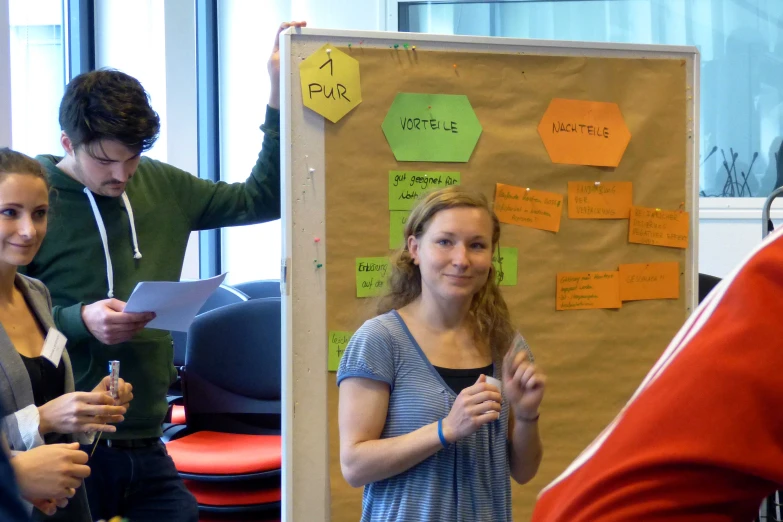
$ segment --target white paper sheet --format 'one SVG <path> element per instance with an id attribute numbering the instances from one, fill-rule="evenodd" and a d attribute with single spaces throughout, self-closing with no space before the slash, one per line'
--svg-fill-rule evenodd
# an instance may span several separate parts
<path id="1" fill-rule="evenodd" d="M 207 299 L 220 285 L 226 277 L 226 273 L 204 280 L 173 282 L 139 282 L 125 305 L 125 312 L 155 312 L 156 316 L 146 327 L 151 328 L 186 332 L 196 315 Z"/>

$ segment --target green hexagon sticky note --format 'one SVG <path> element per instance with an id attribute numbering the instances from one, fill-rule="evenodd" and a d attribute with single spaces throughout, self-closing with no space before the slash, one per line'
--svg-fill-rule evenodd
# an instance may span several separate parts
<path id="1" fill-rule="evenodd" d="M 303 104 L 331 121 L 335 123 L 358 105 L 362 101 L 359 64 L 357 60 L 327 43 L 302 62 L 299 66 Z"/>
<path id="2" fill-rule="evenodd" d="M 397 161 L 448 162 L 468 162 L 482 132 L 481 125 L 466 95 L 398 93 L 395 98 L 382 124 L 383 131 Z"/>

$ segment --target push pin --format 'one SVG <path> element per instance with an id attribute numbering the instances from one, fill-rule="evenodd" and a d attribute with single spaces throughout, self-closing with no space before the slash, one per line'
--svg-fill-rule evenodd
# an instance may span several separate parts
<path id="1" fill-rule="evenodd" d="M 404 43 L 403 46 L 405 50 L 407 50 L 409 46 L 409 44 L 408 43 Z"/>
<path id="2" fill-rule="evenodd" d="M 416 47 L 414 44 L 412 47 L 413 52 L 414 51 L 416 51 Z"/>
<path id="3" fill-rule="evenodd" d="M 526 187 L 526 192 L 529 192 L 530 190 L 529 186 L 527 189 Z"/>
<path id="4" fill-rule="evenodd" d="M 600 181 L 596 181 L 595 184 L 595 186 L 600 186 L 601 184 L 601 182 Z"/>
<path id="5" fill-rule="evenodd" d="M 352 45 L 351 43 L 348 43 L 348 47 L 349 49 L 353 46 Z"/>
<path id="6" fill-rule="evenodd" d="M 323 266 L 323 264 L 319 263 L 317 264 L 316 265 L 317 270 L 318 268 L 322 268 Z"/>
<path id="7" fill-rule="evenodd" d="M 315 172 L 315 169 L 311 167 L 311 168 L 308 169 L 309 173 L 312 174 Z"/>
<path id="8" fill-rule="evenodd" d="M 331 53 L 331 49 L 329 48 L 327 48 L 326 51 L 327 54 L 330 54 Z"/>
<path id="9" fill-rule="evenodd" d="M 453 68 L 456 70 L 457 68 L 457 64 L 455 64 L 457 63 L 453 64 Z"/>
<path id="10" fill-rule="evenodd" d="M 314 240 L 315 243 L 319 243 L 321 240 L 319 237 L 315 237 Z"/>

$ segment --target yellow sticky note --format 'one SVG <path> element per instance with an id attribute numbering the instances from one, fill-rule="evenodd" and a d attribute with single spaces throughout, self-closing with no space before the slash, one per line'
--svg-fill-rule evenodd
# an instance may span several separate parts
<path id="1" fill-rule="evenodd" d="M 623 264 L 619 265 L 620 279 L 620 295 L 622 301 L 646 300 L 655 299 L 675 299 L 679 297 L 680 270 L 678 262 L 667 262 L 665 263 L 649 263 Z"/>
<path id="2" fill-rule="evenodd" d="M 354 332 L 342 331 L 329 331 L 328 371 L 337 371 L 342 356 L 353 333 Z"/>
<path id="3" fill-rule="evenodd" d="M 682 211 L 667 211 L 653 208 L 637 207 L 632 207 L 629 224 L 629 242 L 661 246 L 680 248 L 684 249 L 688 247 L 689 239 L 689 213 Z"/>
<path id="4" fill-rule="evenodd" d="M 500 222 L 555 232 L 559 231 L 562 212 L 563 195 L 556 193 L 541 191 L 501 184 L 497 184 L 494 205 L 494 210 Z"/>
<path id="5" fill-rule="evenodd" d="M 326 44 L 305 59 L 299 66 L 303 104 L 334 123 L 338 121 L 359 104 L 362 100 L 360 77 L 360 69 L 358 61 L 330 44 Z"/>
<path id="6" fill-rule="evenodd" d="M 604 182 L 600 183 L 575 181 L 576 182 L 568 182 L 568 218 L 573 219 L 629 219 L 630 209 L 632 205 L 632 182 Z"/>
<path id="7" fill-rule="evenodd" d="M 556 309 L 561 310 L 593 309 L 608 308 L 612 309 L 621 308 L 619 281 L 620 277 L 619 271 L 557 273 L 557 284 Z"/>

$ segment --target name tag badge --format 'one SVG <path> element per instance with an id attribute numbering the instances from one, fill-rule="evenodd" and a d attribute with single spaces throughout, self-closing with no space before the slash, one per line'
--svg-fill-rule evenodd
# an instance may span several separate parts
<path id="1" fill-rule="evenodd" d="M 56 329 L 52 327 L 48 332 L 43 347 L 42 356 L 51 362 L 56 367 L 58 367 L 67 341 L 67 338 L 60 332 Z"/>

